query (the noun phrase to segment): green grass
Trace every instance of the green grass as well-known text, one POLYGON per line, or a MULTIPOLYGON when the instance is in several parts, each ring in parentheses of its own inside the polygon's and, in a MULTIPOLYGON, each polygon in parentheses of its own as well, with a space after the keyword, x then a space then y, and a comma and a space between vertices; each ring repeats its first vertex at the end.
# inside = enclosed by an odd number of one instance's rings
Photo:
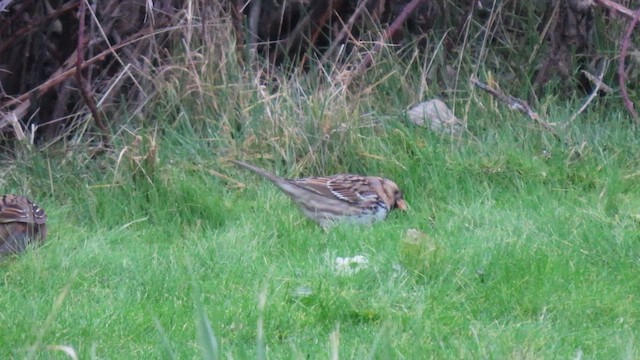
MULTIPOLYGON (((381 61, 345 90, 318 74, 283 81, 274 89, 257 88, 253 73, 238 68, 235 59, 220 62, 214 71, 184 75, 192 66, 160 72, 158 96, 147 105, 144 116, 135 115, 113 135, 114 152, 92 157, 84 146, 53 146, 37 154, 26 147, 0 166, 2 193, 26 193, 48 211, 50 236, 46 245, 17 257, 0 260, 0 358, 31 359, 69 358, 53 346, 68 345, 82 358, 272 358, 330 358, 337 352, 342 359, 541 358, 630 359, 640 357, 640 182, 639 131, 620 113, 595 103, 555 140, 518 114, 463 86, 457 93, 423 81, 418 56, 407 64, 396 59, 381 61), (370 227, 338 226, 327 233, 308 220, 273 185, 224 161, 230 158, 244 159, 288 177, 350 172, 383 175, 397 181, 411 207, 408 213, 393 212, 386 221, 370 227), (461 139, 443 138, 407 123, 403 110, 421 99, 419 94, 448 93, 459 117, 466 119, 470 132, 461 139), (369 266, 350 276, 335 272, 336 257, 366 256, 369 266), (424 235, 408 240, 408 230, 416 229, 424 235)), ((551 98, 540 100, 541 115, 556 122, 569 117, 573 110, 551 98)))
MULTIPOLYGON (((71 345, 81 358, 198 358, 201 353, 197 327, 206 330, 205 313, 216 339, 220 358, 327 358, 336 347, 342 358, 575 358, 637 358, 640 326, 640 279, 637 274, 640 256, 640 187, 637 180, 639 144, 633 140, 636 130, 620 125, 620 118, 604 124, 584 122, 573 134, 587 142, 575 160, 568 145, 551 143, 548 157, 542 156, 541 136, 524 136, 521 126, 498 126, 471 142, 454 143, 398 122, 381 129, 387 135, 367 144, 363 151, 386 158, 343 161, 344 170, 371 171, 397 180, 411 206, 410 213, 393 213, 387 221, 368 227, 339 226, 327 233, 303 217, 285 197, 266 181, 216 160, 206 139, 194 138, 186 148, 178 131, 158 140, 161 159, 150 178, 132 177, 113 184, 113 173, 86 175, 85 180, 72 180, 83 173, 77 162, 60 163, 52 176, 37 166, 17 168, 32 173, 31 183, 45 186, 32 191, 49 213, 50 239, 44 247, 1 262, 0 347, 3 358, 66 358, 53 345, 71 345), (369 267, 351 276, 335 273, 335 257, 366 255, 369 267), (413 227, 422 231, 437 250, 427 255, 419 251, 421 244, 406 245, 405 232, 413 227), (245 184, 245 190, 233 187, 234 183, 206 172, 210 168, 245 184), (264 340, 257 340, 259 318, 263 322, 264 340)), ((20 189, 15 179, 8 179, 9 189, 20 189)), ((262 160, 260 164, 278 169, 272 162, 262 160)))

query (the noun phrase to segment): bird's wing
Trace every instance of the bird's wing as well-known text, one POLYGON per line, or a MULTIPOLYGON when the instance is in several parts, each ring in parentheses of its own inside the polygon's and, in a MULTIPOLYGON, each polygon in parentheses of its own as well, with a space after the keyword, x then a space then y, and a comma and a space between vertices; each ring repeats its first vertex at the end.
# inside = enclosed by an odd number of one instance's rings
POLYGON ((21 222, 43 224, 46 222, 46 214, 44 210, 23 196, 15 195, 3 195, 0 199, 0 223, 21 222))
POLYGON ((376 201, 378 197, 371 187, 368 180, 363 177, 355 175, 337 175, 329 177, 318 177, 293 180, 289 180, 294 184, 322 196, 333 199, 337 199, 355 205, 376 201))

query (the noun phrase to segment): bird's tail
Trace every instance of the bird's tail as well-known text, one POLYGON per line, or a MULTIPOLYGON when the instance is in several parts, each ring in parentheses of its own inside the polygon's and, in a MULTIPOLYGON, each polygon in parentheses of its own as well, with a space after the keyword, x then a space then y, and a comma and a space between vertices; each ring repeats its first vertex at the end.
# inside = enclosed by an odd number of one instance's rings
POLYGON ((241 161, 235 160, 229 160, 239 166, 254 172, 260 175, 269 180, 276 185, 280 187, 282 182, 283 182, 284 178, 280 177, 268 172, 265 170, 258 167, 241 161))

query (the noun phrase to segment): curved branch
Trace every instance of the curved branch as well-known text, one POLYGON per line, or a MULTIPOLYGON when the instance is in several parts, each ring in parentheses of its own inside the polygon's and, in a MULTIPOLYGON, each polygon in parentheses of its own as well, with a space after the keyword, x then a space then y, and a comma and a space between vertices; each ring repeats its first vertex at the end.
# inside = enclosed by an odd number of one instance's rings
POLYGON ((632 19, 634 18, 634 12, 630 9, 629 9, 622 5, 614 1, 610 0, 596 0, 597 4, 612 10, 629 18, 632 19))

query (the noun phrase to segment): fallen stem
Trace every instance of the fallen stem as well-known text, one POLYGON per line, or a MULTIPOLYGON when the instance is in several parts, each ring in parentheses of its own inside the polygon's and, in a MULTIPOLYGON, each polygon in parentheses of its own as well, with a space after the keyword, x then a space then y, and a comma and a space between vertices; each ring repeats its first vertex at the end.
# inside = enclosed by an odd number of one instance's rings
POLYGON ((474 75, 470 80, 472 84, 494 96, 506 104, 512 109, 520 111, 528 116, 559 140, 559 137, 552 123, 550 123, 544 120, 531 108, 529 104, 525 101, 504 93, 485 84, 480 82, 474 75))

